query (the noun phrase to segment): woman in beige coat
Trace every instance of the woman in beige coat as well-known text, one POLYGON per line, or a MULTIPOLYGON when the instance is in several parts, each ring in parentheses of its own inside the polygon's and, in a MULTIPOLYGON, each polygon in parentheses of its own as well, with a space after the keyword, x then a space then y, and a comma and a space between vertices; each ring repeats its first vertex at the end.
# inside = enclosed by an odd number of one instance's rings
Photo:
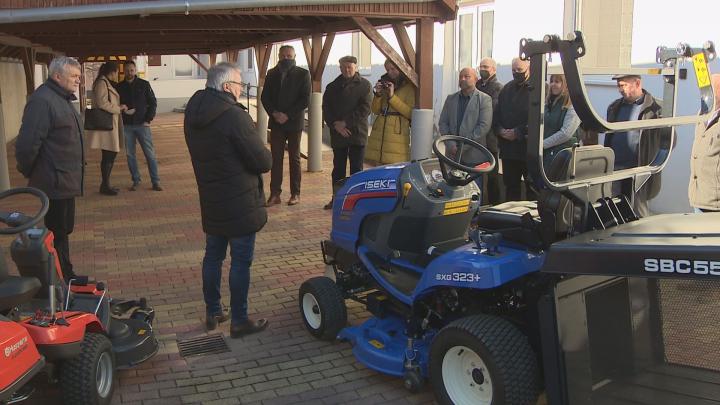
POLYGON ((97 78, 93 84, 93 97, 92 104, 93 108, 99 108, 113 114, 113 129, 108 131, 98 130, 86 130, 91 149, 101 149, 102 153, 101 167, 102 179, 99 192, 106 195, 117 195, 119 190, 110 185, 110 176, 116 156, 120 149, 120 136, 123 130, 122 126, 121 113, 127 110, 127 106, 120 104, 119 94, 111 82, 117 82, 119 71, 118 65, 114 62, 107 62, 100 66, 97 78))

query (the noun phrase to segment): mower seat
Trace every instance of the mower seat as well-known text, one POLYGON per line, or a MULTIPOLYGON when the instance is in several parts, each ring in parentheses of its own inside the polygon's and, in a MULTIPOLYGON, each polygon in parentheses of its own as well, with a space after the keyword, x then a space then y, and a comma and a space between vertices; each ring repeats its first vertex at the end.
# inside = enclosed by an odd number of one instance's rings
POLYGON ((29 277, 9 276, 6 264, 1 249, 0 251, 0 311, 5 311, 11 309, 16 306, 31 300, 41 287, 41 283, 36 277, 29 277))
POLYGON ((497 205, 479 212, 476 220, 479 228, 484 231, 489 232, 496 232, 502 235, 503 239, 523 244, 535 248, 539 247, 542 245, 538 229, 540 222, 540 218, 536 201, 511 201, 497 205))

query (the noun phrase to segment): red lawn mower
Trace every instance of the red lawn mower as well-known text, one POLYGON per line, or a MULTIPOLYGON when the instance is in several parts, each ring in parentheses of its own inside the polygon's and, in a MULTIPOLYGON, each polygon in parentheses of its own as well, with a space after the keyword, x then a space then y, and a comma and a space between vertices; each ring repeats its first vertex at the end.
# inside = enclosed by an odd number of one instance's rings
POLYGON ((31 217, 19 212, 0 211, 0 221, 8 226, 0 230, 0 235, 18 234, 10 246, 11 256, 18 269, 19 276, 10 276, 3 256, 0 250, 0 405, 11 404, 26 400, 34 390, 34 377, 43 371, 52 383, 59 383, 64 404, 83 405, 110 404, 116 384, 116 369, 133 367, 151 357, 158 351, 158 343, 151 328, 155 310, 147 306, 146 300, 112 300, 104 283, 92 281, 84 276, 74 278, 65 283, 53 242, 53 233, 43 227, 35 227, 46 215, 49 205, 48 197, 41 191, 33 188, 17 188, 0 193, 0 200, 19 194, 29 194, 40 199, 41 209, 31 217))

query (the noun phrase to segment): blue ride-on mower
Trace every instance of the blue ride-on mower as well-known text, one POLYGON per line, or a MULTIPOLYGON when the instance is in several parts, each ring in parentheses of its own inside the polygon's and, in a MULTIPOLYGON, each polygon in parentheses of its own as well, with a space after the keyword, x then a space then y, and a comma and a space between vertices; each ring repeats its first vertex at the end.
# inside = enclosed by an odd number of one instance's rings
MULTIPOLYGON (((633 210, 632 197, 612 194, 612 181, 630 180, 637 191, 648 177, 662 170, 672 149, 673 126, 699 122, 706 117, 712 105, 712 90, 706 85, 701 86, 701 115, 689 117, 674 117, 675 82, 678 78, 677 61, 698 54, 714 59, 714 47, 657 51, 664 68, 656 71, 665 77, 664 118, 649 122, 608 123, 598 117, 588 101, 577 61, 586 49, 580 32, 566 41, 550 35, 542 41, 521 40, 521 58, 531 60, 530 99, 528 133, 528 165, 539 201, 508 202, 495 207, 481 207, 481 192, 475 180, 495 167, 494 157, 482 144, 457 136, 441 136, 431 145, 436 157, 367 169, 345 180, 335 194, 330 238, 321 243, 323 257, 328 269, 325 276, 312 278, 300 285, 299 305, 305 326, 317 339, 350 341, 356 359, 372 370, 403 378, 406 388, 416 392, 428 379, 438 403, 466 405, 535 404, 544 389, 550 403, 585 403, 567 400, 568 382, 574 377, 565 359, 580 359, 578 371, 595 367, 588 357, 568 354, 572 347, 586 348, 587 338, 572 337, 594 320, 563 330, 563 321, 579 307, 564 308, 558 294, 581 282, 583 271, 592 271, 594 277, 607 271, 604 283, 616 282, 614 277, 635 272, 637 258, 656 254, 681 240, 672 236, 684 235, 683 227, 691 226, 696 233, 709 232, 698 218, 663 216, 639 218, 633 210), (571 147, 559 152, 548 166, 543 168, 542 117, 545 106, 546 55, 559 52, 575 109, 588 128, 609 132, 660 127, 658 156, 647 166, 614 172, 614 150, 599 145, 571 147), (347 326, 346 299, 363 304, 372 316, 360 325, 347 326)), ((592 338, 597 342, 592 360, 598 362, 620 353, 608 338, 592 338)), ((615 381, 609 377, 590 382, 588 390, 597 390, 615 381)), ((615 296, 598 307, 617 308, 623 301, 615 296)), ((613 314, 614 326, 600 329, 611 335, 622 318, 613 314)), ((595 369, 594 379, 602 375, 595 369)))

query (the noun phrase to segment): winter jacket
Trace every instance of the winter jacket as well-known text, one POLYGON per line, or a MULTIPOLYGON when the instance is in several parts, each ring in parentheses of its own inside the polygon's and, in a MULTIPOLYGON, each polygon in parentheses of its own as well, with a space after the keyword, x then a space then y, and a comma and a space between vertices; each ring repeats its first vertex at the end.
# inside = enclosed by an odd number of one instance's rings
POLYGON ((498 96, 497 108, 494 113, 494 117, 495 135, 499 134, 502 129, 514 129, 517 139, 510 141, 498 136, 499 156, 504 159, 521 160, 526 160, 526 155, 528 127, 529 91, 527 80, 521 83, 514 80, 507 83, 500 92, 498 96))
POLYGON ((120 147, 123 130, 122 121, 120 117, 121 113, 120 104, 120 95, 107 77, 102 77, 93 85, 93 99, 92 104, 93 108, 98 108, 113 114, 113 129, 108 131, 98 130, 85 130, 91 149, 99 149, 116 152, 120 152, 120 147))
POLYGON ((690 179, 688 188, 690 205, 696 208, 715 211, 720 210, 720 125, 715 116, 711 125, 707 129, 705 123, 701 123, 696 126, 694 139, 690 161, 690 179))
MULTIPOLYGON (((642 166, 650 164, 655 157, 660 148, 661 134, 663 130, 667 131, 670 128, 656 128, 643 130, 640 137, 640 145, 638 149, 638 165, 642 166)), ((661 118, 661 107, 652 95, 644 89, 644 100, 640 108, 638 120, 661 118)), ((658 173, 651 176, 643 186, 646 200, 652 199, 659 193, 661 185, 661 175, 658 173)), ((623 98, 619 98, 609 105, 607 112, 607 122, 617 122, 616 117, 623 98)), ((609 133, 605 135, 604 146, 609 147, 615 134, 609 133)))
POLYGON ((157 108, 157 102, 156 97, 149 82, 136 76, 132 83, 126 80, 121 82, 117 87, 120 97, 121 104, 127 105, 129 109, 135 109, 135 113, 131 115, 123 113, 122 117, 124 125, 140 125, 152 122, 155 117, 157 108))
POLYGON ((32 93, 25 107, 20 128, 15 147, 15 154, 18 170, 24 177, 29 178, 28 186, 37 188, 45 192, 50 199, 69 199, 83 194, 84 158, 80 115, 72 104, 76 97, 61 87, 50 78, 32 93))
POLYGON ((323 97, 322 107, 324 120, 329 127, 331 138, 331 148, 345 148, 351 145, 366 146, 368 135, 368 119, 372 97, 371 83, 356 73, 354 77, 346 80, 341 74, 332 82, 327 85, 323 97), (345 121, 347 127, 351 133, 351 137, 345 138, 334 129, 334 121, 345 121))
POLYGON ((305 69, 295 66, 288 70, 284 79, 282 79, 282 72, 279 66, 268 70, 261 97, 261 101, 269 116, 269 128, 290 132, 301 132, 305 125, 305 111, 309 104, 311 86, 309 72, 305 69), (277 123, 271 114, 275 111, 285 113, 288 117, 288 121, 283 124, 277 123))
MULTIPOLYGON (((478 80, 475 87, 482 92, 488 95, 492 98, 493 113, 497 108, 498 98, 499 94, 503 87, 503 84, 497 80, 497 76, 493 75, 485 81, 478 80)), ((488 135, 486 141, 486 145, 490 151, 497 155, 498 151, 498 137, 491 131, 488 135)))
POLYGON ((236 101, 231 94, 207 88, 194 93, 186 107, 184 124, 185 138, 190 154, 199 192, 203 230, 207 234, 229 237, 238 237, 247 235, 260 231, 267 221, 263 183, 261 175, 271 169, 272 161, 270 152, 257 136, 253 123, 244 106, 236 101))
MULTIPOLYGON (((389 99, 384 96, 374 96, 372 101, 371 110, 377 116, 373 124, 371 133, 365 151, 365 158, 370 161, 382 164, 405 162, 410 160, 410 122, 413 108, 415 104, 415 86, 405 79, 399 88, 395 88, 394 95, 389 99)), ((390 80, 384 74, 381 80, 390 80)))

